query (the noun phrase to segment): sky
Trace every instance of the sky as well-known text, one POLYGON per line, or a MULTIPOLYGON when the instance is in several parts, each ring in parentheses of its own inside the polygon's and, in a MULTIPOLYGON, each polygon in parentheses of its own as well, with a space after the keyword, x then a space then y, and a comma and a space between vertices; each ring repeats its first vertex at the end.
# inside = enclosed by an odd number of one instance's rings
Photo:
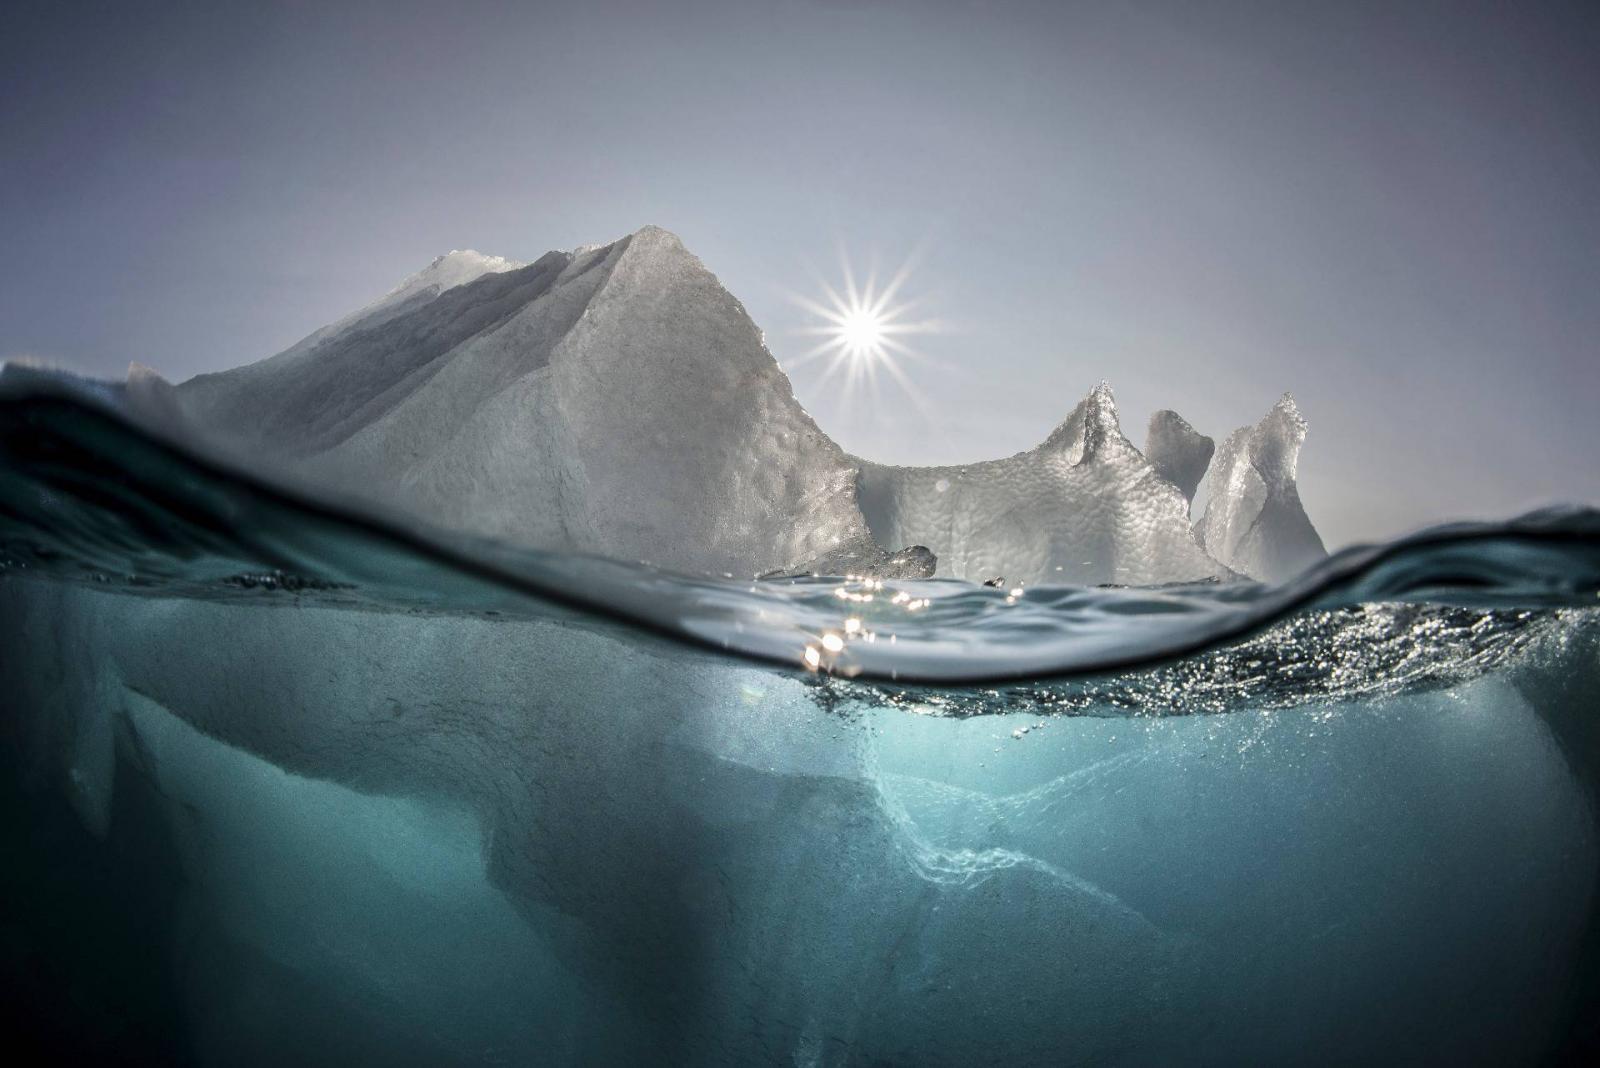
POLYGON ((1291 390, 1312 427, 1299 464, 1302 499, 1330 547, 1402 533, 1440 519, 1503 516, 1550 501, 1600 502, 1600 9, 1592 3, 1001 3, 825 2, 473 4, 11 3, 0 9, 0 357, 29 356, 116 378, 136 359, 176 380, 265 357, 371 300, 451 248, 533 259, 546 250, 611 240, 651 222, 676 232, 746 305, 809 411, 850 452, 891 463, 952 463, 1004 456, 1035 446, 1099 380, 1114 386, 1126 434, 1141 445, 1150 412, 1171 407, 1219 441, 1291 390), (862 274, 913 265, 902 291, 940 331, 910 337, 921 358, 902 361, 917 396, 885 382, 875 399, 823 379, 824 362, 801 363, 816 317, 794 300, 840 283, 842 255, 862 274))

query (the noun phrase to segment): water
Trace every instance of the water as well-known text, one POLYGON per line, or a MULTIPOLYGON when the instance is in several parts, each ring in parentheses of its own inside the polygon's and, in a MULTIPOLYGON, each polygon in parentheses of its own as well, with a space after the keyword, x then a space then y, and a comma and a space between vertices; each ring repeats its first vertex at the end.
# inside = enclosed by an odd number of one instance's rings
POLYGON ((1243 583, 1150 589, 1010 588, 842 578, 763 582, 691 578, 607 560, 504 549, 341 506, 166 444, 78 385, 42 380, 0 396, 0 689, 5 695, 7 897, 0 957, 12 1034, 57 1053, 205 1063, 1163 1064, 1174 1063, 1582 1063, 1595 1051, 1600 982, 1594 806, 1600 654, 1600 513, 1576 508, 1435 530, 1389 545, 1348 551, 1282 588, 1243 583))

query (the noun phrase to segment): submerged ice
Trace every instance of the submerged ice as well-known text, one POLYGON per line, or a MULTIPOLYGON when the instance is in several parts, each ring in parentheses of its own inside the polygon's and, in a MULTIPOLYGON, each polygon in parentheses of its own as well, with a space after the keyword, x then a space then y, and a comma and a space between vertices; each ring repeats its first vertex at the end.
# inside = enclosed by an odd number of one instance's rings
POLYGON ((1595 634, 1581 630, 1531 646, 1500 672, 1374 702, 1330 700, 1267 711, 1240 697, 1227 715, 1129 718, 1109 703, 1076 718, 918 716, 863 696, 839 705, 817 700, 806 678, 694 657, 558 623, 145 597, 20 579, 0 585, 9 648, 0 678, 16 709, 11 752, 34 778, 58 778, 92 825, 124 851, 170 840, 184 887, 168 937, 184 940, 175 985, 201 1062, 860 1064, 1279 1063, 1334 1049, 1342 1060, 1524 1064, 1559 1040, 1598 861, 1588 800, 1563 755, 1588 701, 1551 681, 1594 666, 1595 634), (127 812, 138 798, 154 813, 134 824, 127 812))

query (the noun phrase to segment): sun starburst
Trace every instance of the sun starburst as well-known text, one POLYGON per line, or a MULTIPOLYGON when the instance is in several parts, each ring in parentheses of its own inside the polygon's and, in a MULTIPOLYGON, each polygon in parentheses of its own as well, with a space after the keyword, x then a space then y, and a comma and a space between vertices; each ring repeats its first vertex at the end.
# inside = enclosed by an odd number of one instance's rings
POLYGON ((827 361, 816 387, 825 387, 840 377, 839 387, 847 403, 863 388, 878 398, 880 369, 921 408, 925 403, 904 366, 923 357, 905 340, 911 335, 934 333, 939 325, 931 319, 912 319, 918 302, 900 297, 910 274, 910 263, 903 264, 880 288, 875 270, 860 285, 847 258, 841 256, 842 289, 821 280, 822 299, 793 295, 794 302, 814 316, 814 322, 798 332, 822 339, 811 349, 787 365, 792 370, 818 360, 827 361))

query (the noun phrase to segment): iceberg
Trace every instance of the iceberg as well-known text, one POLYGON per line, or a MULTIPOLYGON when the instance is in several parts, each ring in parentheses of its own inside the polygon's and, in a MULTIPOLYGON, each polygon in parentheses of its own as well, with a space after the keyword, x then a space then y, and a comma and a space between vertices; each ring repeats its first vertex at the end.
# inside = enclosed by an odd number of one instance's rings
POLYGON ((946 467, 892 467, 849 456, 807 415, 741 303, 669 231, 647 227, 614 243, 549 253, 530 264, 465 251, 445 255, 376 302, 264 361, 188 380, 151 410, 178 435, 229 451, 250 469, 266 468, 332 495, 398 509, 431 524, 518 545, 590 553, 711 575, 838 574, 1043 582, 1146 584, 1222 578, 1257 558, 1304 560, 1303 554, 1266 548, 1206 554, 1187 507, 1211 453, 1211 442, 1171 411, 1154 416, 1145 455, 1122 435, 1109 386, 1096 388, 1038 448, 1006 459, 946 467))

